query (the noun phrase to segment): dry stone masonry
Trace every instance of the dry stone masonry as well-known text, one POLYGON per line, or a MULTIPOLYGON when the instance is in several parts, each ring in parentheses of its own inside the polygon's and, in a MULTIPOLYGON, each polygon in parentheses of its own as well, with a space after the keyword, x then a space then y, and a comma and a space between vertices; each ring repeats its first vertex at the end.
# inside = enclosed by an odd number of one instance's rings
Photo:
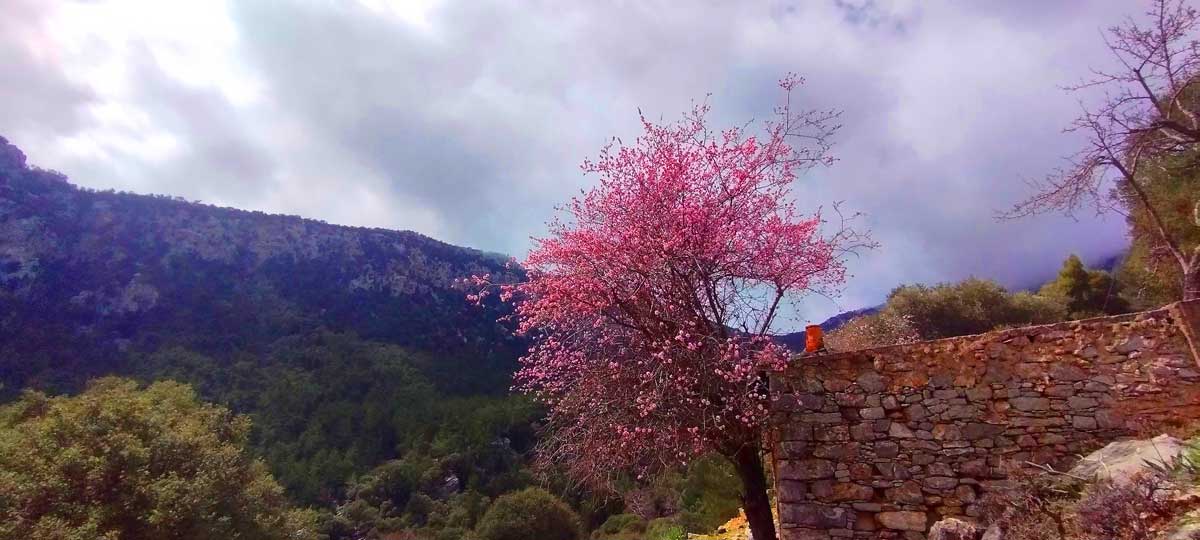
POLYGON ((1200 419, 1200 364, 1196 358, 1200 300, 1149 312, 1000 331, 985 334, 859 351, 797 358, 790 368, 772 378, 772 450, 782 540, 877 538, 923 539, 931 524, 946 516, 978 517, 980 499, 986 492, 1004 486, 1010 466, 1033 462, 1065 470, 1079 456, 1144 429, 1164 429, 1200 419))

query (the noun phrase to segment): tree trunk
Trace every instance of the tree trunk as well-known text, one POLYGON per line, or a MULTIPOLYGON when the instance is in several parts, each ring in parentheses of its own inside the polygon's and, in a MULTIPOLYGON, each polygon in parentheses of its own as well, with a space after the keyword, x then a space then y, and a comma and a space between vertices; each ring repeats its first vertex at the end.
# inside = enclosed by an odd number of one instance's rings
POLYGON ((767 481, 758 445, 747 445, 738 450, 731 458, 743 485, 743 494, 742 498, 743 506, 754 540, 776 540, 777 536, 768 493, 767 481))
POLYGON ((1183 269, 1183 301, 1200 299, 1200 268, 1193 264, 1188 267, 1183 269))

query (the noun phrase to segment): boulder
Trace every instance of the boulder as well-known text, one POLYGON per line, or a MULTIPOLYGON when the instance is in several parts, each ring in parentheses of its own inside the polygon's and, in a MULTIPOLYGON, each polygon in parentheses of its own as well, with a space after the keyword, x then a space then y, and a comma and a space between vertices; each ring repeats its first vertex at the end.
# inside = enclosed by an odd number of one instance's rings
POLYGON ((937 522, 931 527, 927 536, 928 540, 977 540, 984 531, 977 524, 952 517, 948 517, 937 522))
POLYGON ((1110 480, 1117 484, 1123 484, 1139 472, 1150 470, 1152 466, 1169 466, 1175 463, 1187 448, 1187 444, 1176 438, 1164 434, 1150 439, 1113 442, 1083 458, 1076 466, 1069 471, 1070 475, 1085 479, 1110 480))
POLYGON ((1003 540, 1004 536, 1003 532, 998 525, 993 524, 988 527, 984 532, 983 537, 979 540, 1003 540))

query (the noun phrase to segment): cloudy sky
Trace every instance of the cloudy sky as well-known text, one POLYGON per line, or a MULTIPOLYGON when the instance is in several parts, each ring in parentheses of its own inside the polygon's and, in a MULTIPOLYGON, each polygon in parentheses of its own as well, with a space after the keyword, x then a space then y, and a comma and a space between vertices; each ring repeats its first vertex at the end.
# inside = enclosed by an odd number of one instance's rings
POLYGON ((854 275, 840 299, 808 302, 795 323, 879 302, 896 284, 990 277, 1015 287, 1050 277, 1069 251, 1094 261, 1117 252, 1125 242, 1120 217, 1041 218, 998 223, 993 214, 1027 194, 1026 179, 1043 176, 1080 142, 1060 130, 1078 113, 1078 97, 1058 89, 1106 63, 1100 30, 1143 8, 1134 0, 1054 1, 807 0, 794 2, 671 1, 515 2, 504 0, 90 1, 0 0, 0 133, 22 148, 34 164, 64 172, 85 187, 174 195, 221 205, 306 216, 341 224, 411 229, 448 242, 522 256, 556 204, 594 182, 577 168, 612 136, 635 137, 638 107, 652 117, 674 118, 709 93, 716 124, 733 124, 767 116, 779 96, 774 81, 790 70, 808 79, 798 98, 808 107, 844 109, 835 166, 809 174, 795 185, 799 198, 812 208, 840 200, 860 212, 882 247, 852 262, 854 275))

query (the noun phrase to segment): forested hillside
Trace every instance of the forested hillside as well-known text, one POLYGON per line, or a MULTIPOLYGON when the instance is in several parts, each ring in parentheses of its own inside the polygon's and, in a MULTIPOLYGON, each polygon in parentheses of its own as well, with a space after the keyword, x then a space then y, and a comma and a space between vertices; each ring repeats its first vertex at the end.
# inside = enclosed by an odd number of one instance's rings
MULTIPOLYGON (((314 508, 315 539, 376 538, 391 531, 419 531, 422 537, 459 538, 476 527, 493 502, 548 481, 535 479, 530 463, 544 411, 526 396, 507 393, 524 343, 496 321, 509 309, 502 303, 471 304, 455 280, 478 273, 516 280, 503 256, 450 245, 411 232, 337 226, 307 219, 222 208, 167 197, 93 191, 73 185, 62 174, 30 166, 21 151, 0 137, 0 420, 0 439, 37 425, 27 411, 42 411, 48 395, 78 395, 82 402, 62 401, 63 407, 83 407, 79 414, 102 414, 108 403, 88 401, 87 383, 112 374, 146 384, 174 380, 191 386, 199 398, 244 416, 249 430, 238 436, 251 456, 263 460, 293 506, 314 508)), ((709 530, 737 511, 737 491, 728 465, 710 460, 652 486, 630 484, 623 494, 639 517, 619 513, 614 530, 660 516, 675 516, 666 526, 709 530)), ((572 518, 589 531, 626 506, 620 498, 604 500, 552 477, 550 488, 569 505, 572 518)), ((144 524, 72 523, 87 516, 40 516, 37 527, 56 527, 54 519, 67 519, 76 530, 140 527, 144 524)), ((47 478, 11 477, 0 488, 36 495, 47 478)), ((122 398, 140 400, 159 392, 109 380, 98 396, 119 384, 122 398)), ((127 467, 123 459, 105 465, 110 456, 96 456, 88 467, 127 467)), ((222 437, 228 427, 218 422, 207 428, 222 437)), ((31 443, 26 433, 8 442, 31 443)), ((163 486, 165 498, 183 494, 163 486)), ((171 442, 147 439, 148 446, 171 442)))
POLYGON ((521 475, 539 412, 526 398, 505 395, 522 344, 496 322, 502 308, 473 307, 453 285, 457 278, 479 272, 506 273, 504 258, 442 243, 414 233, 336 226, 312 220, 214 207, 170 198, 85 190, 71 184, 60 174, 28 166, 19 149, 0 139, 0 399, 7 402, 25 390, 74 394, 90 379, 113 374, 145 381, 174 380, 193 385, 200 397, 250 417, 249 449, 266 462, 294 502, 331 508, 343 499, 349 481, 390 460, 407 459, 414 476, 404 490, 391 485, 399 518, 410 495, 426 491, 442 498, 468 491, 489 497, 525 485, 521 475))
POLYGON ((0 379, 7 395, 25 386, 58 390, 72 389, 91 376, 120 370, 129 355, 179 346, 226 361, 243 354, 265 355, 280 338, 321 330, 353 333, 364 339, 394 344, 436 355, 427 367, 435 379, 439 371, 458 371, 452 391, 504 389, 520 347, 496 322, 497 312, 471 308, 453 286, 454 279, 475 273, 505 273, 503 257, 446 244, 411 232, 336 226, 312 220, 216 207, 164 197, 84 190, 71 184, 60 174, 27 166, 22 152, 0 137, 0 326, 0 379))

